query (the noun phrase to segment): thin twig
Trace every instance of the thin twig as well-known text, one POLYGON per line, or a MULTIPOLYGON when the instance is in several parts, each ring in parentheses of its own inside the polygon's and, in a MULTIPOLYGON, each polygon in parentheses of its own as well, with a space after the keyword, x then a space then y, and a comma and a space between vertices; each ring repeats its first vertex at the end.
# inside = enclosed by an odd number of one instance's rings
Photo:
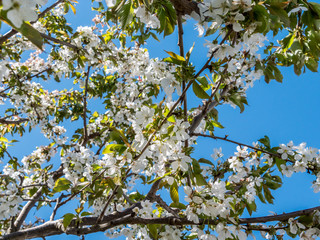
POLYGON ((64 45, 71 48, 75 50, 79 50, 79 46, 78 48, 77 46, 67 42, 60 40, 46 34, 42 33, 39 34, 45 39, 52 41, 56 43, 58 43, 62 45, 64 45))
MULTIPOLYGON (((111 202, 113 198, 116 194, 120 186, 121 185, 116 185, 116 186, 113 191, 111 195, 109 197, 102 211, 97 219, 96 225, 97 224, 103 219, 103 218, 106 210, 111 202)), ((128 176, 130 171, 131 171, 131 168, 129 168, 126 172, 124 177, 122 177, 121 182, 125 181, 128 176)))
MULTIPOLYGON (((184 33, 182 23, 182 18, 181 13, 177 11, 178 21, 178 44, 180 52, 180 56, 184 57, 184 50, 183 35, 184 33)), ((183 102, 184 115, 184 119, 187 123, 188 120, 188 118, 187 111, 188 111, 187 106, 187 95, 184 95, 183 102)), ((182 81, 182 90, 183 92, 186 87, 186 81, 184 78, 182 81)), ((188 139, 186 139, 185 142, 185 148, 189 147, 188 146, 188 139)), ((182 73, 184 73, 184 70, 182 70, 182 73)))
POLYGON ((177 218, 180 218, 176 211, 169 206, 167 204, 159 195, 156 195, 155 198, 156 201, 159 205, 170 213, 177 218))
POLYGON ((65 196, 66 195, 62 194, 59 196, 60 197, 56 199, 56 204, 54 209, 50 217, 50 221, 53 221, 55 216, 58 209, 59 204, 61 201, 65 196))
POLYGON ((83 127, 84 133, 84 137, 83 144, 81 145, 85 146, 88 140, 87 124, 86 120, 87 116, 86 114, 87 110, 87 96, 88 84, 90 69, 91 68, 89 65, 87 72, 85 82, 85 86, 83 100, 83 106, 84 104, 83 113, 83 121, 84 129, 83 127))
POLYGON ((281 156, 280 154, 276 154, 262 149, 251 146, 247 144, 242 143, 232 140, 231 140, 226 137, 221 137, 213 135, 209 135, 200 133, 193 133, 190 135, 194 136, 198 136, 210 138, 217 140, 221 140, 236 144, 240 146, 244 146, 254 150, 257 151, 259 151, 272 156, 279 158, 281 158, 281 156))
MULTIPOLYGON (((38 76, 43 73, 48 71, 52 69, 50 67, 37 73, 29 77, 27 77, 19 83, 22 83, 27 80, 30 79, 31 79, 38 76)), ((16 85, 14 85, 9 87, 8 87, 1 91, 0 90, 0 95, 4 93, 5 91, 9 90, 14 87, 16 87, 16 85)), ((21 77, 18 81, 21 79, 22 79, 21 77)))

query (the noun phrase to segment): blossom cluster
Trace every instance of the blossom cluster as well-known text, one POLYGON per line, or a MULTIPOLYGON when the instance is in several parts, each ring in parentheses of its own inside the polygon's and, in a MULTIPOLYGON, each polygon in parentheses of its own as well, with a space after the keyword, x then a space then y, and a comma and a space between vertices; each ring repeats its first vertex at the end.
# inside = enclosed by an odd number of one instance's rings
POLYGON ((15 27, 20 28, 23 22, 26 21, 36 21, 38 17, 38 16, 35 10, 36 9, 36 5, 42 5, 46 4, 47 0, 6 0, 2 1, 3 6, 2 10, 7 11, 7 17, 12 23, 15 27))

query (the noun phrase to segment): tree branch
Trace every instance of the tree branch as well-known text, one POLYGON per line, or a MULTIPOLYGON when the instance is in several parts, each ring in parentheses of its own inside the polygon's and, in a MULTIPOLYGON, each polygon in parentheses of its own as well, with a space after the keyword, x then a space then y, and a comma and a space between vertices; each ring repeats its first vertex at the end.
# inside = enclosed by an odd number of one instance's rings
POLYGON ((56 204, 52 213, 50 217, 50 221, 53 221, 55 217, 56 213, 58 209, 59 204, 61 201, 65 196, 66 195, 62 194, 56 199, 56 204))
MULTIPOLYGON (((194 118, 189 129, 189 135, 193 135, 195 130, 196 130, 202 120, 207 114, 209 112, 219 104, 219 101, 217 101, 214 99, 210 104, 206 105, 205 106, 203 110, 196 116, 194 118)), ((228 94, 229 88, 230 87, 226 86, 225 87, 221 93, 220 95, 221 97, 222 98, 226 96, 228 94)), ((215 90, 214 95, 217 90, 218 90, 218 86, 215 90)))
POLYGON ((87 72, 85 81, 85 85, 83 101, 84 108, 83 109, 83 121, 84 129, 83 127, 84 133, 84 137, 83 144, 81 145, 85 146, 88 140, 87 124, 86 120, 87 116, 86 114, 87 110, 87 92, 89 76, 90 71, 90 67, 89 65, 87 72))
MULTIPOLYGON (((184 57, 184 50, 183 35, 184 33, 182 23, 182 13, 177 10, 176 10, 178 18, 178 44, 180 52, 180 56, 184 57)), ((187 106, 187 96, 185 93, 183 100, 184 119, 184 121, 188 122, 188 118, 187 111, 188 111, 187 106)), ((183 92, 186 87, 186 82, 184 78, 182 81, 182 90, 183 92)), ((188 146, 188 140, 189 139, 185 140, 185 148, 189 147, 188 146)), ((185 72, 183 71, 182 71, 183 73, 185 72)), ((182 76, 183 78, 185 77, 183 76, 182 76)))
POLYGON ((26 218, 28 214, 32 208, 37 202, 37 199, 41 196, 42 192, 42 187, 38 189, 38 190, 33 196, 32 200, 26 203, 26 205, 24 206, 16 220, 15 219, 14 225, 12 229, 13 232, 19 230, 21 226, 26 218))
POLYGON ((78 48, 77 46, 67 42, 57 39, 46 34, 42 33, 39 34, 45 39, 52 41, 56 43, 58 43, 62 45, 64 45, 71 48, 75 50, 79 50, 79 46, 78 48))
POLYGON ((7 120, 3 118, 0 118, 0 124, 7 124, 5 125, 12 124, 18 124, 29 121, 29 119, 25 118, 21 118, 18 120, 7 120))
POLYGON ((226 137, 221 137, 213 135, 210 135, 198 133, 193 133, 190 135, 194 136, 198 136, 210 138, 217 140, 221 140, 236 144, 240 146, 244 146, 254 150, 257 151, 264 152, 262 153, 268 154, 275 157, 280 158, 281 158, 281 156, 280 154, 276 154, 271 152, 269 152, 265 150, 251 146, 247 144, 245 144, 232 140, 231 140, 226 137))
MULTIPOLYGON (((74 218, 66 230, 63 226, 63 219, 47 222, 41 225, 0 236, 0 240, 18 240, 57 235, 64 233, 74 235, 80 235, 98 232, 101 231, 105 231, 111 228, 127 224, 141 224, 145 225, 154 224, 161 224, 177 226, 186 225, 215 225, 219 223, 219 219, 199 219, 199 223, 195 223, 185 218, 168 217, 160 218, 141 218, 134 215, 132 210, 136 207, 141 207, 141 203, 136 203, 136 204, 122 212, 117 212, 104 217, 98 225, 96 224, 97 220, 97 217, 83 217, 77 220, 74 218)), ((263 223, 277 221, 287 221, 288 219, 311 214, 316 210, 320 210, 320 206, 316 207, 293 212, 278 215, 249 218, 240 218, 238 223, 243 224, 263 223)), ((255 228, 253 225, 252 230, 268 231, 268 229, 255 228)))

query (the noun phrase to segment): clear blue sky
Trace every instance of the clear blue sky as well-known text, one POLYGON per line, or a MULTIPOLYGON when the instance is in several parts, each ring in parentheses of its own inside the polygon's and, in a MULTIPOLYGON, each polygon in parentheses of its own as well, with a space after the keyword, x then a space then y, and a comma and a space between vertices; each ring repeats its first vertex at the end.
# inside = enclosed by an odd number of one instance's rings
MULTIPOLYGON (((262 79, 256 82, 254 87, 248 91, 248 101, 249 105, 241 115, 238 109, 234 109, 229 106, 218 106, 220 122, 225 126, 225 129, 217 130, 216 135, 222 136, 229 135, 229 138, 240 142, 250 144, 265 135, 269 136, 273 147, 282 143, 288 143, 291 139, 296 145, 306 141, 308 146, 320 148, 320 74, 307 71, 299 77, 295 75, 292 68, 282 68, 284 79, 282 84, 273 81, 268 85, 262 79)), ((319 198, 320 194, 314 194, 311 188, 311 183, 315 178, 302 174, 295 174, 290 178, 285 178, 284 185, 281 189, 274 193, 275 200, 273 205, 264 205, 258 204, 258 211, 252 215, 257 216, 270 215, 269 210, 279 214, 286 212, 313 207, 320 205, 319 198)), ((196 43, 192 56, 192 60, 199 68, 206 60, 207 49, 203 46, 204 40, 197 37, 197 32, 193 30, 193 25, 185 25, 185 49, 189 49, 195 41, 196 43)), ((218 141, 199 138, 198 144, 194 157, 208 157, 213 153, 213 148, 222 146, 225 159, 235 151, 235 145, 218 141)), ((160 43, 153 42, 146 46, 149 50, 151 56, 161 58, 166 56, 165 50, 178 52, 177 39, 177 35, 175 33, 160 43)), ((74 28, 79 25, 91 25, 91 20, 93 16, 89 9, 92 1, 79 1, 76 17, 70 12, 70 19, 74 28)), ((37 142, 38 136, 34 133, 29 144, 19 145, 19 150, 22 156, 30 153, 35 148, 29 148, 37 142)), ((79 239, 78 236, 59 236, 49 237, 46 239, 79 239)), ((85 237, 87 240, 100 238, 103 239, 102 234, 93 234, 85 237)), ((198 106, 202 102, 190 100, 189 104, 193 106, 198 106)))

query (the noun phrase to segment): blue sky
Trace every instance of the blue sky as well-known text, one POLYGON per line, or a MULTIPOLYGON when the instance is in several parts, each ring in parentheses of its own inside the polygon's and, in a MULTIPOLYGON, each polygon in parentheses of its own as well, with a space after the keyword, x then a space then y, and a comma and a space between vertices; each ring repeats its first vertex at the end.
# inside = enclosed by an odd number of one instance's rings
MULTIPOLYGON (((220 121, 225 128, 217 131, 216 135, 220 136, 229 135, 229 138, 244 143, 250 144, 267 134, 273 146, 292 141, 297 145, 305 141, 308 146, 320 148, 320 82, 320 74, 307 71, 299 77, 295 75, 292 68, 283 68, 282 72, 284 76, 283 84, 273 81, 269 84, 265 83, 263 79, 256 81, 255 86, 248 91, 248 104, 244 112, 240 114, 238 109, 234 109, 228 105, 218 107, 220 121)), ((269 215, 270 211, 278 213, 293 211, 320 205, 319 198, 320 194, 314 194, 311 188, 311 183, 315 178, 302 174, 295 174, 290 178, 285 178, 283 187, 273 194, 275 198, 274 205, 264 205, 258 204, 258 211, 253 216, 269 215)), ((185 31, 185 47, 186 51, 196 42, 191 60, 199 68, 206 60, 207 49, 203 46, 204 40, 197 37, 197 33, 192 24, 184 25, 185 31)), ((236 145, 219 141, 199 138, 197 149, 194 154, 195 158, 208 157, 213 153, 213 149, 222 146, 225 159, 235 151, 236 145)), ((175 33, 164 40, 160 36, 161 44, 155 41, 146 45, 152 57, 157 57, 161 58, 167 56, 164 50, 178 52, 177 39, 177 34, 175 33)), ((75 30, 77 25, 92 25, 91 19, 95 16, 89 9, 92 1, 79 1, 77 8, 77 13, 74 17, 71 11, 69 14, 71 22, 75 30)), ((37 134, 31 134, 29 142, 22 145, 18 145, 21 156, 29 154, 39 140, 37 134)), ((78 236, 62 236, 49 237, 46 239, 79 239, 78 236)), ((201 104, 200 100, 195 101, 191 99, 188 104, 195 107, 201 104)), ((103 237, 99 234, 93 234, 86 237, 87 240, 103 237)))

